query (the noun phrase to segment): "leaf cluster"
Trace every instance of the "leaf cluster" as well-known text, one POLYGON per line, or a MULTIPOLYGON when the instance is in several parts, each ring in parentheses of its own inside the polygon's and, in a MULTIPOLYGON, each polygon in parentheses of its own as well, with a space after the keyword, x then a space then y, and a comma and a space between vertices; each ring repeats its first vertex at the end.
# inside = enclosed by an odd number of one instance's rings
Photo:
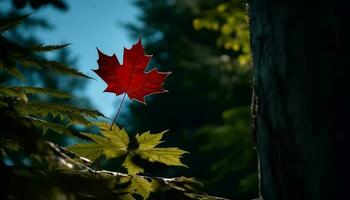
POLYGON ((107 159, 124 156, 125 157, 122 166, 126 168, 129 174, 134 175, 144 172, 144 169, 132 160, 137 156, 150 162, 156 162, 171 166, 187 166, 182 163, 180 159, 182 155, 188 152, 175 147, 156 147, 164 141, 160 141, 166 131, 160 133, 154 134, 147 132, 141 134, 137 134, 134 139, 136 140, 137 144, 135 145, 131 145, 129 136, 124 129, 121 129, 114 125, 110 131, 110 124, 103 122, 97 122, 96 124, 100 130, 100 135, 85 133, 82 134, 92 140, 94 143, 81 143, 70 147, 69 150, 81 156, 94 161, 104 155, 107 159))

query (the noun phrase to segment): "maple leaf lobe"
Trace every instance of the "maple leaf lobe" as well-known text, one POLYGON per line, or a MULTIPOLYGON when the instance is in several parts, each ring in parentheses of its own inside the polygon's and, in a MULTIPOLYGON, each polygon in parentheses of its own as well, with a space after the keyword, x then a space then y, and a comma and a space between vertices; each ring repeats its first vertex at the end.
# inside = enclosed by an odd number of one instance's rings
POLYGON ((115 54, 111 56, 106 55, 97 49, 99 57, 97 61, 99 66, 98 70, 92 70, 97 74, 107 83, 107 87, 104 92, 111 92, 117 95, 121 94, 126 93, 130 99, 134 99, 140 102, 145 104, 145 96, 158 93, 163 93, 168 91, 164 89, 163 90, 162 86, 166 78, 171 72, 159 72, 156 67, 145 73, 145 69, 153 56, 144 54, 144 49, 141 42, 141 37, 137 43, 133 45, 130 49, 124 48, 123 63, 124 64, 120 64, 115 54))

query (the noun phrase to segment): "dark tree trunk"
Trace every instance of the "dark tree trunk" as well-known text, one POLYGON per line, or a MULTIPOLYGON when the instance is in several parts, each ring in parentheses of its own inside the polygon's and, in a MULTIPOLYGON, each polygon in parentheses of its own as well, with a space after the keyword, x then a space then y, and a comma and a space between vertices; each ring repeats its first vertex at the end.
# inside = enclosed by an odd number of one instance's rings
POLYGON ((250 0, 249 7, 251 38, 256 85, 256 91, 258 98, 257 127, 257 143, 261 164, 261 189, 262 197, 266 200, 295 200, 350 199, 349 160, 349 126, 350 100, 349 96, 350 66, 349 40, 350 8, 347 1, 343 0, 314 1, 308 0, 250 0))

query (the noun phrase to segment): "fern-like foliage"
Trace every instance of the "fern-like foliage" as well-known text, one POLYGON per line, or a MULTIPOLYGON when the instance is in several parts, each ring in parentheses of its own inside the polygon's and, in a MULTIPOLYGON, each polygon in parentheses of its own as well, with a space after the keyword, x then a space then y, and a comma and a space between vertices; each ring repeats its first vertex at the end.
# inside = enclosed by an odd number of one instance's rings
POLYGON ((62 120, 67 119, 70 123, 77 124, 88 125, 92 125, 91 121, 87 118, 97 118, 103 115, 97 111, 88 110, 67 105, 53 104, 48 103, 28 102, 19 102, 14 105, 16 110, 20 116, 41 117, 46 117, 50 115, 55 118, 59 117, 62 120))
POLYGON ((25 15, 14 18, 1 19, 0 24, 0 44, 2 48, 0 51, 3 55, 3 57, 0 61, 0 69, 17 78, 24 81, 24 77, 19 68, 19 66, 29 68, 34 68, 46 70, 50 70, 58 72, 65 75, 75 76, 87 78, 91 78, 65 64, 56 61, 52 61, 40 58, 39 58, 36 53, 53 51, 61 49, 67 46, 69 44, 57 45, 44 45, 42 44, 28 47, 22 46, 6 38, 3 34, 6 31, 13 28, 27 18, 30 15, 25 15))
POLYGON ((37 52, 47 52, 59 50, 63 48, 64 48, 70 44, 56 45, 48 45, 40 44, 38 45, 33 46, 26 48, 30 51, 37 52))
POLYGON ((1 33, 8 30, 13 28, 17 26, 18 25, 30 15, 28 14, 26 15, 25 15, 14 17, 0 19, 0 33, 1 33))
POLYGON ((27 95, 46 95, 59 98, 70 98, 72 97, 71 94, 64 92, 47 88, 31 87, 0 87, 0 96, 5 97, 11 97, 21 99, 25 97, 26 99, 27 97, 27 95))

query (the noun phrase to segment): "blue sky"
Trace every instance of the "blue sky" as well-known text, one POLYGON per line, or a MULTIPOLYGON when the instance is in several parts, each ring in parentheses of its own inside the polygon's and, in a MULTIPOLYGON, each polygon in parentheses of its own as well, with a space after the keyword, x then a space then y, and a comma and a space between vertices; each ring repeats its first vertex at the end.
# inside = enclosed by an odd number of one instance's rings
MULTIPOLYGON (((140 11, 133 5, 132 0, 70 0, 66 2, 69 8, 67 11, 61 11, 51 7, 47 6, 35 11, 32 15, 34 17, 42 17, 55 26, 53 30, 47 30, 39 29, 33 33, 46 44, 71 43, 69 47, 72 56, 78 58, 76 67, 84 73, 96 79, 97 80, 88 80, 87 90, 82 93, 90 98, 94 107, 111 119, 115 113, 121 97, 117 97, 111 93, 102 93, 107 85, 90 70, 97 68, 97 56, 96 46, 106 54, 110 55, 115 53, 121 62, 124 47, 131 47, 135 41, 130 37, 127 29, 121 24, 130 23, 137 23, 137 17, 140 11)), ((123 108, 125 112, 126 104, 123 108)))

